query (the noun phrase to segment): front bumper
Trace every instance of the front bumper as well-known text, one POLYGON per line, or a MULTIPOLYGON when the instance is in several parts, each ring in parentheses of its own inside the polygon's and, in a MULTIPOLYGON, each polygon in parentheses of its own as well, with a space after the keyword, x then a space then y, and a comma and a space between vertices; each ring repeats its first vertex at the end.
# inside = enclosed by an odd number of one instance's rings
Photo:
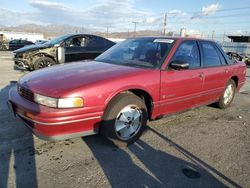
POLYGON ((15 62, 14 66, 19 69, 23 70, 27 70, 29 67, 29 66, 27 62, 28 60, 27 59, 19 58, 13 58, 14 64, 15 62))
POLYGON ((80 137, 84 136, 98 133, 99 126, 103 112, 101 111, 102 107, 90 108, 59 109, 51 108, 40 105, 30 101, 23 98, 18 94, 17 89, 13 87, 9 93, 9 99, 8 104, 11 110, 17 118, 23 121, 32 131, 36 136, 42 139, 47 140, 61 140, 76 137, 80 137))

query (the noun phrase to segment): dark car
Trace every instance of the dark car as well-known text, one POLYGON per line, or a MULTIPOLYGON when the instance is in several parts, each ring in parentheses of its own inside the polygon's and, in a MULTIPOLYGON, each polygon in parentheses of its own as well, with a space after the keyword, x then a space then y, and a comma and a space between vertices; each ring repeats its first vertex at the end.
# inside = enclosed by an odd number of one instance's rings
POLYGON ((25 46, 34 44, 33 42, 25 40, 19 39, 15 39, 10 41, 9 40, 8 50, 16 50, 25 46))
POLYGON ((227 52, 226 54, 228 55, 231 60, 242 61, 248 66, 250 66, 250 57, 246 55, 242 54, 239 54, 235 52, 227 52))
POLYGON ((38 136, 43 139, 56 140, 78 137, 99 133, 116 144, 131 144, 139 138, 145 128, 148 120, 154 120, 169 114, 208 104, 215 103, 221 108, 226 108, 230 106, 236 93, 246 81, 246 67, 243 62, 231 61, 224 52, 215 42, 206 40, 186 38, 146 37, 129 39, 114 46, 92 61, 80 62, 55 66, 32 72, 19 79, 17 87, 12 87, 9 93, 9 106, 18 117, 38 136))
POLYGON ((49 41, 47 40, 36 40, 35 44, 43 44, 49 41))
POLYGON ((93 59, 102 53, 115 44, 114 42, 98 36, 86 34, 68 34, 53 39, 49 41, 42 44, 28 46, 14 51, 15 55, 14 58, 15 64, 18 68, 31 70, 35 70, 56 64, 74 61, 89 59, 93 59))
POLYGON ((237 53, 235 52, 227 52, 226 54, 228 55, 230 59, 240 61, 242 61, 243 57, 237 53))

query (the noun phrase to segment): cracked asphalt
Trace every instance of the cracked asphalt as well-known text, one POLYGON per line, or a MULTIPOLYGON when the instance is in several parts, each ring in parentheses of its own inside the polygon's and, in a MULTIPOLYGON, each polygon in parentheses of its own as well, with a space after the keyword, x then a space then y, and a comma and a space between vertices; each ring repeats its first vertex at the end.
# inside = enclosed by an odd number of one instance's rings
POLYGON ((193 187, 250 187, 250 69, 247 70, 247 83, 236 96, 232 106, 224 111, 212 106, 205 106, 170 116, 160 120, 149 122, 147 130, 138 142, 126 148, 119 149, 111 145, 97 135, 55 142, 46 142, 35 137, 30 132, 21 122, 17 121, 9 111, 6 102, 9 89, 15 86, 15 81, 26 72, 13 70, 12 53, 0 51, 0 188, 11 187, 59 187, 63 188, 76 187, 193 187))

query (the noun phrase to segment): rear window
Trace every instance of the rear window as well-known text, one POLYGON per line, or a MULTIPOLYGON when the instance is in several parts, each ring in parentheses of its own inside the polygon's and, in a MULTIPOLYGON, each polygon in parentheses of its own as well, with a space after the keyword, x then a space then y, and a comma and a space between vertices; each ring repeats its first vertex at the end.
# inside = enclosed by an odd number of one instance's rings
POLYGON ((221 61, 218 53, 214 45, 210 42, 205 41, 201 41, 201 43, 203 54, 203 63, 204 67, 208 67, 219 66, 221 65, 221 61))

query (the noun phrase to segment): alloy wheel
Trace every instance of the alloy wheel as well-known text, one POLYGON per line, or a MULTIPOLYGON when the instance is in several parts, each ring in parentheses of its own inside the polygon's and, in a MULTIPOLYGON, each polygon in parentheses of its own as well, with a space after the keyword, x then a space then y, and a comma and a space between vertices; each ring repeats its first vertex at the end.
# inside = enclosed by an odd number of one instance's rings
POLYGON ((142 125, 142 111, 136 107, 131 105, 124 107, 118 114, 115 123, 115 130, 118 137, 123 140, 127 140, 131 138, 135 135, 136 135, 142 125))

